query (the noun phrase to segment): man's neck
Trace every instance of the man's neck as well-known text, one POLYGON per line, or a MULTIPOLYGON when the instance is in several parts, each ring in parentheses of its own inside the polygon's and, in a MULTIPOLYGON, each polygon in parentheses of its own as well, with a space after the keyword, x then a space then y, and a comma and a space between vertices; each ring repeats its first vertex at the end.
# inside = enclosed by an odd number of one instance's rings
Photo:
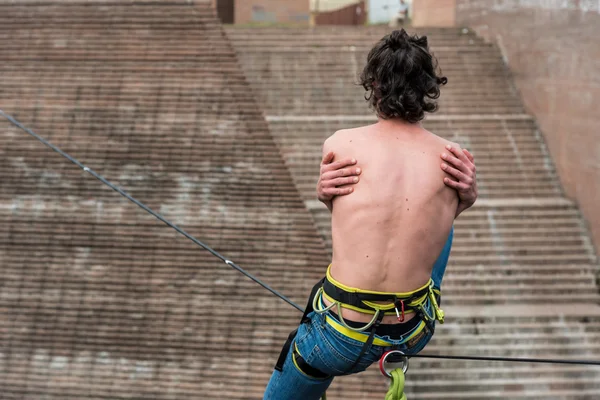
POLYGON ((399 118, 394 118, 386 119, 378 118, 378 125, 384 129, 397 130, 399 129, 407 132, 421 130, 423 129, 421 122, 411 123, 406 121, 399 118))

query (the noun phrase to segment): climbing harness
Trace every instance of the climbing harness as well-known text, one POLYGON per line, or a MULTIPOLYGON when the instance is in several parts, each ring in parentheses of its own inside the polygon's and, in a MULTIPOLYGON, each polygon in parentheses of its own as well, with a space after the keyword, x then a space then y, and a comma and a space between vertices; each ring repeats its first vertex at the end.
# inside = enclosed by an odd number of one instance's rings
MULTIPOLYGON (((307 306, 303 309, 291 300, 240 267, 213 249, 174 224, 100 175, 40 136, 0 109, 0 115, 16 126, 24 131, 49 148, 68 160, 153 216, 227 264, 303 313, 301 323, 309 322, 307 316, 311 311, 318 311, 313 306, 317 294, 321 294, 333 300, 331 306, 317 309, 320 314, 330 310, 336 305, 341 312, 341 307, 338 295, 345 296, 343 292, 349 292, 349 306, 354 307, 358 303, 362 312, 366 311, 374 314, 373 320, 357 332, 371 328, 371 332, 361 352, 360 359, 368 347, 367 343, 375 341, 374 333, 386 313, 393 309, 400 323, 408 312, 424 312, 419 307, 419 299, 399 297, 393 300, 393 306, 386 307, 378 304, 368 302, 378 301, 368 294, 365 298, 363 291, 348 291, 338 282, 324 278, 313 287, 307 306), (336 289, 332 290, 328 283, 328 290, 323 287, 328 280, 336 289)), ((410 357, 420 358, 519 362, 536 363, 570 364, 596 366, 600 366, 600 360, 573 360, 526 358, 464 356, 431 355, 415 354, 410 357)), ((386 400, 406 400, 406 397, 398 397, 398 393, 403 391, 404 381, 404 372, 397 368, 389 372, 392 382, 390 389, 395 388, 396 390, 389 399, 386 395, 386 400)), ((426 294, 430 299, 433 306, 435 315, 423 313, 422 318, 435 319, 443 323, 444 316, 443 311, 439 308, 437 298, 440 292, 428 285, 426 294)), ((289 335, 275 367, 280 371, 296 334, 297 329, 289 335), (282 359, 285 350, 285 355, 282 359)), ((344 321, 339 311, 340 321, 350 333, 358 328, 351 327, 344 321)), ((298 366, 307 365, 298 352, 295 361, 298 366)))
POLYGON ((433 333, 435 320, 444 323, 444 312, 438 307, 439 290, 434 289, 432 280, 422 287, 410 292, 402 293, 390 293, 371 291, 350 287, 339 282, 331 276, 331 265, 329 265, 322 287, 317 290, 312 300, 312 309, 319 314, 326 314, 335 307, 337 311, 337 320, 329 315, 325 315, 326 322, 334 329, 346 336, 364 342, 362 349, 349 371, 355 367, 372 344, 383 346, 391 346, 390 342, 374 337, 385 315, 395 315, 400 323, 405 322, 406 313, 416 313, 420 324, 403 340, 403 344, 418 336, 427 328, 433 333), (361 327, 353 327, 346 322, 343 317, 343 307, 364 313, 373 314, 372 320, 361 327), (324 298, 330 302, 329 306, 320 308, 318 303, 324 298), (428 303, 433 310, 430 314, 427 310, 428 303), (367 329, 370 332, 365 339, 367 329))
POLYGON ((405 314, 415 312, 430 324, 435 320, 444 323, 444 313, 438 305, 438 299, 440 295, 440 290, 433 287, 433 279, 423 286, 411 292, 399 293, 390 293, 364 290, 347 286, 334 279, 331 274, 331 265, 329 265, 323 285, 313 299, 313 309, 318 313, 325 313, 336 307, 339 320, 347 329, 358 332, 364 331, 370 328, 381 315, 395 315, 400 323, 405 322, 405 314), (371 321, 364 326, 357 328, 349 326, 342 317, 342 307, 364 313, 373 314, 371 321), (322 296, 332 304, 320 310, 317 303, 322 296), (429 313, 426 306, 429 299, 434 312, 429 313), (380 304, 386 302, 388 304, 380 304))
MULTIPOLYGON (((408 342, 421 334, 426 329, 433 333, 433 326, 436 320, 443 323, 444 313, 438 306, 439 290, 434 289, 432 281, 414 291, 403 293, 389 293, 363 290, 347 286, 339 282, 331 276, 331 264, 327 270, 326 277, 322 279, 313 286, 301 320, 300 324, 310 323, 309 313, 325 314, 325 322, 330 326, 347 337, 363 342, 359 355, 348 369, 347 374, 352 371, 373 344, 380 346, 392 346, 393 344, 375 336, 385 315, 396 315, 399 322, 404 322, 407 313, 416 313, 419 319, 418 324, 409 335, 402 339, 402 343, 408 342), (343 308, 347 308, 372 315, 371 321, 360 327, 351 326, 342 316, 343 308), (336 318, 329 314, 335 307, 337 312, 336 318), (323 302, 324 297, 331 303, 326 307, 323 302), (428 306, 434 311, 428 312, 428 306)), ((289 352, 292 351, 292 360, 296 368, 309 377, 326 379, 331 376, 307 364, 295 346, 294 342, 298 329, 297 327, 288 337, 281 351, 274 369, 281 372, 289 352)), ((401 354, 398 350, 387 354, 401 354)), ((385 362, 386 356, 380 363, 380 368, 385 362)))

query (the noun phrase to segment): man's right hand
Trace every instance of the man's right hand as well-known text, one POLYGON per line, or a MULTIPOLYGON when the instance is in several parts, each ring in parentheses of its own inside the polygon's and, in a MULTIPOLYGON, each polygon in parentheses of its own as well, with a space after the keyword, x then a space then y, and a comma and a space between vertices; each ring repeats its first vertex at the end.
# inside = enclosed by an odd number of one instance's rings
POLYGON ((328 152, 323 158, 320 167, 320 176, 317 185, 317 198, 331 209, 331 200, 336 196, 347 195, 353 192, 353 187, 346 186, 356 184, 359 180, 358 176, 361 172, 360 168, 353 167, 358 162, 354 159, 347 159, 333 162, 335 155, 333 152, 328 152))

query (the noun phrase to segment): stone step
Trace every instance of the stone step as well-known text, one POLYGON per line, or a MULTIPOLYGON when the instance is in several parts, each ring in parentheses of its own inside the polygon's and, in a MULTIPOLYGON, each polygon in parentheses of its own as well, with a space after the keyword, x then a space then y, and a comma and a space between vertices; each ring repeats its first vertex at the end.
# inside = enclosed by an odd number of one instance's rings
POLYGON ((471 265, 476 264, 501 263, 501 262, 510 263, 520 263, 526 265, 537 263, 557 264, 572 263, 594 263, 598 261, 595 256, 591 254, 579 254, 553 254, 549 257, 544 254, 536 255, 520 255, 522 256, 501 254, 495 255, 465 255, 463 256, 459 255, 452 257, 452 263, 462 263, 471 265))
MULTIPOLYGON (((313 38, 329 39, 336 38, 340 41, 347 40, 351 40, 370 39, 372 37, 379 38, 395 29, 382 26, 363 26, 359 27, 355 26, 319 26, 308 28, 304 27, 300 28, 286 26, 280 27, 271 27, 267 26, 255 27, 246 27, 238 25, 225 25, 224 28, 228 36, 240 39, 269 38, 276 42, 282 37, 296 38, 306 36, 313 38)), ((426 35, 440 39, 447 39, 454 42, 463 38, 468 38, 478 41, 482 41, 481 37, 477 36, 473 30, 461 28, 440 28, 434 27, 418 28, 412 27, 407 27, 407 31, 411 34, 426 35)))
POLYGON ((454 294, 450 291, 446 291, 443 300, 445 305, 474 305, 485 304, 489 305, 500 304, 508 305, 521 304, 531 304, 538 305, 547 304, 559 294, 568 300, 563 303, 567 304, 587 302, 592 304, 596 304, 598 300, 598 291, 590 289, 580 292, 576 289, 568 290, 555 290, 541 291, 543 290, 528 291, 528 293, 522 293, 515 289, 509 288, 503 291, 499 288, 496 292, 483 290, 473 291, 468 294, 454 294))
MULTIPOLYGON (((311 71, 315 70, 315 66, 298 64, 294 65, 286 65, 282 57, 265 52, 242 53, 237 56, 241 61, 248 64, 244 72, 250 77, 263 79, 265 85, 276 86, 267 79, 270 74, 277 73, 282 74, 291 71, 296 73, 298 79, 290 83, 290 87, 305 87, 312 90, 321 89, 310 85, 316 79, 326 87, 335 87, 349 91, 357 88, 350 85, 340 85, 344 82, 348 82, 349 73, 361 73, 362 65, 365 61, 367 54, 339 51, 307 52, 303 56, 285 55, 298 63, 310 61, 328 68, 322 72, 323 76, 329 76, 333 79, 329 81, 311 75, 311 71), (271 56, 271 60, 264 58, 271 56)), ((494 83, 500 82, 507 83, 507 72, 497 54, 489 52, 474 52, 464 56, 452 52, 440 54, 438 62, 448 65, 442 69, 443 75, 453 76, 457 79, 441 89, 444 90, 452 90, 455 82, 463 86, 467 85, 471 77, 480 73, 491 79, 481 84, 491 90, 497 90, 494 83), (465 64, 476 59, 477 63, 465 70, 465 64)))
POLYGON ((564 273, 554 274, 551 276, 545 276, 541 275, 537 276, 515 274, 517 275, 508 275, 499 274, 495 276, 488 274, 483 275, 474 271, 472 274, 464 275, 458 275, 449 271, 444 280, 444 287, 455 287, 468 284, 471 285, 482 285, 487 286, 493 284, 497 284, 500 278, 502 283, 517 289, 521 288, 526 288, 539 285, 540 286, 573 286, 578 285, 581 287, 589 287, 598 290, 595 286, 595 274, 590 271, 587 273, 581 273, 576 275, 564 273))
POLYGON ((447 271, 448 277, 464 274, 470 275, 473 274, 481 274, 485 273, 494 276, 502 276, 502 277, 515 275, 526 276, 530 275, 535 276, 546 274, 570 273, 575 275, 594 274, 598 271, 598 266, 593 264, 576 264, 542 265, 528 265, 526 269, 521 265, 517 264, 511 265, 496 265, 492 264, 480 265, 475 268, 471 265, 465 266, 451 263, 452 267, 447 271))
MULTIPOLYGON (((48 33, 52 34, 52 39, 66 37, 74 40, 71 44, 76 46, 86 40, 92 40, 96 43, 101 43, 107 46, 122 43, 130 44, 140 42, 149 37, 156 37, 160 40, 165 41, 175 37, 185 37, 189 39, 204 40, 213 37, 220 37, 221 33, 217 25, 207 21, 208 30, 200 34, 193 34, 172 24, 156 25, 145 32, 141 32, 134 37, 128 37, 124 34, 131 32, 131 27, 114 23, 109 32, 91 27, 82 32, 78 32, 77 38, 73 38, 73 27, 56 24, 50 30, 48 26, 40 25, 27 26, 27 21, 17 24, 3 25, 0 29, 0 38, 33 39, 29 44, 35 46, 40 44, 49 39, 48 33), (170 35, 161 35, 166 30, 170 35)), ((341 41, 331 37, 316 38, 304 35, 296 36, 291 36, 286 40, 264 37, 257 38, 253 37, 249 38, 228 35, 239 47, 258 49, 302 47, 317 49, 327 47, 369 49, 384 36, 383 35, 370 38, 345 38, 341 41)), ((433 38, 428 38, 431 42, 431 48, 459 48, 483 50, 492 49, 495 47, 480 40, 475 41, 469 38, 459 40, 438 38, 437 42, 433 42, 433 38)), ((174 47, 183 43, 173 41, 174 47)), ((145 46, 153 45, 146 42, 145 46)), ((9 43, 9 47, 15 44, 9 43)), ((183 24, 187 24, 184 19, 183 24)))
MULTIPOLYGON (((430 342, 427 347, 428 351, 441 353, 450 346, 459 346, 459 348, 468 348, 470 352, 489 352, 488 354, 504 352, 508 346, 511 352, 515 352, 520 357, 532 358, 527 353, 538 351, 547 351, 551 354, 556 354, 555 358, 559 358, 561 354, 557 351, 569 351, 578 349, 582 349, 590 354, 600 354, 600 327, 596 327, 596 331, 585 333, 571 332, 558 335, 549 334, 541 335, 526 335, 524 336, 519 333, 507 334, 505 337, 498 333, 492 333, 486 336, 477 335, 477 345, 473 345, 474 337, 462 334, 453 337, 449 337, 447 332, 436 329, 437 340, 430 342)), ((571 357, 576 353, 570 353, 571 357)))
MULTIPOLYGON (((329 51, 333 54, 358 54, 362 59, 366 59, 367 54, 378 41, 377 39, 371 42, 359 43, 358 42, 346 44, 304 41, 296 44, 292 43, 276 44, 271 45, 263 43, 247 43, 241 40, 233 46, 241 52, 246 52, 252 56, 259 54, 269 55, 270 54, 287 54, 294 58, 300 51, 306 55, 319 55, 329 51)), ((453 57, 460 60, 460 56, 467 57, 477 54, 482 54, 490 58, 498 55, 498 53, 494 53, 495 48, 486 44, 474 44, 466 43, 462 44, 448 43, 441 41, 430 46, 431 53, 437 58, 444 59, 447 57, 453 57)), ((474 65, 474 69, 480 66, 474 65)))

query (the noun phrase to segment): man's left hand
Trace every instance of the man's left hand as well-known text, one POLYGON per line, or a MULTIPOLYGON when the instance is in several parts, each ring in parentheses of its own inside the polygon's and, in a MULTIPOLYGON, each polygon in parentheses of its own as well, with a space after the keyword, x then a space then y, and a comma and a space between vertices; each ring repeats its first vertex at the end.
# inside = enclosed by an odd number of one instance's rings
POLYGON ((471 207, 476 201, 478 194, 476 178, 476 169, 473 155, 466 149, 460 149, 449 145, 445 148, 449 151, 444 153, 440 156, 445 162, 441 164, 441 169, 457 180, 445 178, 444 183, 457 191, 459 198, 459 203, 456 215, 457 216, 463 211, 471 207))

